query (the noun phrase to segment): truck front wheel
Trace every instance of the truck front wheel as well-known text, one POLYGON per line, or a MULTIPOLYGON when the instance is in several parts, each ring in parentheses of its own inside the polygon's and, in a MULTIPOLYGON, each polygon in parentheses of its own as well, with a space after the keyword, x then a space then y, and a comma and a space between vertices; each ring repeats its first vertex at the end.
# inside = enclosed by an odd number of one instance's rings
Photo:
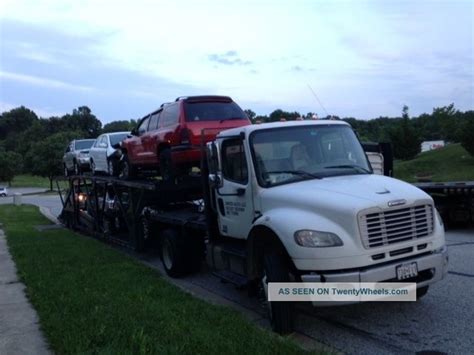
POLYGON ((291 302, 272 302, 268 301, 268 283, 273 282, 290 282, 289 268, 286 258, 275 250, 269 250, 264 253, 264 261, 263 265, 264 269, 264 273, 262 279, 262 287, 264 291, 272 328, 276 332, 280 334, 287 334, 293 332, 294 314, 293 306, 291 302))

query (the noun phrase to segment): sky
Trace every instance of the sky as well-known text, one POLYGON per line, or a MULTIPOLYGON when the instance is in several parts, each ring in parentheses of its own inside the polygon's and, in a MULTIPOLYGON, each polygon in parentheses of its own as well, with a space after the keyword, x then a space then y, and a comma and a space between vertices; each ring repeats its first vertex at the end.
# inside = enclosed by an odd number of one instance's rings
POLYGON ((23 105, 33 110, 42 117, 64 114, 86 104, 103 123, 124 119, 139 118, 178 96, 210 94, 229 95, 244 109, 251 109, 258 114, 268 114, 278 108, 288 111, 309 112, 367 119, 382 116, 400 116, 403 105, 408 104, 412 117, 454 102, 456 109, 466 111, 474 108, 474 0, 391 1, 387 0, 361 1, 276 0, 247 1, 139 0, 129 1, 113 0, 0 0, 0 112, 23 105))

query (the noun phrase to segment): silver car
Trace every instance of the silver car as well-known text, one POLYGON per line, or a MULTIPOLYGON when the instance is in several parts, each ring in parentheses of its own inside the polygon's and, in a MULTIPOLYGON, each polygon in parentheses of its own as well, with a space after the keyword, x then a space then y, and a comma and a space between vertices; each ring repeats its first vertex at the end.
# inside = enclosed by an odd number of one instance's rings
POLYGON ((4 197, 8 196, 8 191, 6 187, 1 187, 0 185, 0 197, 4 197))
POLYGON ((89 151, 90 157, 90 167, 93 174, 101 173, 105 173, 109 175, 115 175, 114 162, 112 158, 116 150, 113 146, 119 143, 130 135, 130 132, 115 132, 103 134, 97 138, 95 142, 89 151))
POLYGON ((90 169, 90 164, 89 149, 91 148, 95 141, 94 139, 82 139, 80 140, 75 140, 71 141, 66 149, 65 153, 63 157, 63 163, 64 175, 67 176, 72 173, 76 175, 80 174, 82 171, 90 169))

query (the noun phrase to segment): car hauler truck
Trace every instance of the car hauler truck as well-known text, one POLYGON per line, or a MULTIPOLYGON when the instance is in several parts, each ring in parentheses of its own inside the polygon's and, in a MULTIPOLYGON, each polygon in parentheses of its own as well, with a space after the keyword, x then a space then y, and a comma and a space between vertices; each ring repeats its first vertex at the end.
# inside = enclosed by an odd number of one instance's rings
MULTIPOLYGON (((69 177, 69 192, 65 198, 61 219, 69 226, 140 250, 157 240, 165 270, 173 278, 198 270, 205 259, 222 279, 264 294, 269 282, 416 282, 418 298, 426 293, 430 284, 441 280, 447 271, 448 260, 443 224, 430 196, 414 186, 386 176, 374 174, 357 136, 346 122, 338 121, 299 121, 245 126, 220 132, 214 141, 202 145, 203 155, 200 175, 166 183, 158 180, 124 181, 112 177, 80 176, 69 177)), ((281 333, 291 332, 293 319, 293 302, 267 302, 273 329, 281 333)))

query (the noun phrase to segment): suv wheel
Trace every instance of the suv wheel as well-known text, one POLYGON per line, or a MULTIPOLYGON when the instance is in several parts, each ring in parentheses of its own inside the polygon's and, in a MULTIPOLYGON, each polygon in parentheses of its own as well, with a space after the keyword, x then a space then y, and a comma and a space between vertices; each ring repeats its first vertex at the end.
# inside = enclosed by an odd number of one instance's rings
POLYGON ((73 168, 74 174, 75 175, 80 175, 80 169, 77 163, 78 162, 74 162, 73 168))
POLYGON ((165 148, 160 152, 159 159, 159 166, 160 174, 164 182, 170 182, 174 181, 175 175, 174 167, 172 162, 171 151, 169 148, 165 148))
POLYGON ((96 175, 96 165, 94 161, 92 159, 91 161, 91 165, 90 163, 91 169, 91 173, 92 175, 96 175))
POLYGON ((126 180, 132 179, 137 176, 136 175, 136 168, 131 165, 127 154, 124 154, 122 159, 120 163, 120 169, 119 178, 126 180))

